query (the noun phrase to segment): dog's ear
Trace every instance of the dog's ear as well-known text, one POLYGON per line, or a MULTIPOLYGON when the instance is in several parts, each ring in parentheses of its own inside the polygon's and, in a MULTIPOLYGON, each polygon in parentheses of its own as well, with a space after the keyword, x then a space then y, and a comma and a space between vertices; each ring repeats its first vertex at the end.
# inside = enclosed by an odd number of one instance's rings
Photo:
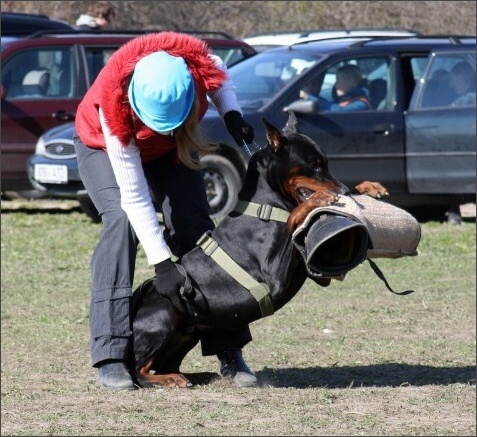
POLYGON ((297 133, 298 132, 297 125, 297 119, 295 113, 292 111, 288 111, 289 117, 287 122, 283 130, 283 134, 286 135, 293 133, 297 133))
POLYGON ((266 135, 269 146, 277 153, 282 152, 285 147, 287 143, 287 139, 276 127, 269 123, 266 119, 262 117, 262 120, 265 126, 266 130, 266 135))

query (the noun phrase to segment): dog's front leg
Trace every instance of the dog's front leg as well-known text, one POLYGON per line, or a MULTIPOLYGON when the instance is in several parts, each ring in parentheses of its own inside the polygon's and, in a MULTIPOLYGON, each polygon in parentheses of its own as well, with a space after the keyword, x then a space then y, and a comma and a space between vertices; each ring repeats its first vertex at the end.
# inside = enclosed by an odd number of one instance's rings
POLYGON ((388 196, 389 194, 388 190, 378 182, 364 181, 354 187, 354 192, 361 194, 366 194, 372 197, 381 199, 384 196, 388 196))
POLYGON ((324 200, 321 193, 314 193, 304 202, 295 207, 288 217, 287 223, 288 229, 292 232, 302 224, 311 211, 317 208, 327 206, 337 200, 337 197, 333 195, 328 197, 328 198, 324 200))

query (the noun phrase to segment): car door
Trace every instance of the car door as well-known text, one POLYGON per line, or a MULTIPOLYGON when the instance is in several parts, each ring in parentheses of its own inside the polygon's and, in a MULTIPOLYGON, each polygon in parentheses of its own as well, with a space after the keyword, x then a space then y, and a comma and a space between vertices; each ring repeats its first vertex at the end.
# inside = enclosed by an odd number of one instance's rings
POLYGON ((405 117, 406 129, 406 170, 410 193, 426 193, 475 194, 476 190, 476 105, 475 100, 476 62, 475 45, 472 49, 453 48, 436 51, 430 54, 424 74, 412 97, 410 108, 405 117), (470 78, 472 85, 459 99, 448 99, 448 83, 454 67, 460 63, 466 64, 474 73, 470 78))
POLYGON ((396 78, 398 74, 396 61, 391 55, 368 55, 364 56, 343 57, 337 61, 329 61, 325 67, 320 67, 301 83, 299 94, 303 97, 302 89, 312 92, 317 97, 316 101, 317 111, 298 112, 300 131, 314 139, 325 151, 328 157, 331 172, 344 183, 351 187, 364 179, 379 181, 392 192, 401 192, 405 190, 404 144, 403 115, 396 103, 399 83, 396 78), (360 68, 363 76, 363 88, 365 88, 372 103, 372 109, 350 111, 330 109, 322 109, 333 100, 335 90, 336 70, 345 65, 355 65, 360 68))
POLYGON ((74 50, 72 46, 57 46, 53 47, 38 47, 22 50, 15 53, 2 62, 1 78, 2 82, 2 137, 1 146, 2 162, 1 166, 3 190, 31 189, 27 178, 26 169, 27 158, 34 152, 36 142, 39 136, 49 129, 71 119, 80 100, 76 87, 77 81, 74 50), (8 186, 13 183, 13 187, 8 186))

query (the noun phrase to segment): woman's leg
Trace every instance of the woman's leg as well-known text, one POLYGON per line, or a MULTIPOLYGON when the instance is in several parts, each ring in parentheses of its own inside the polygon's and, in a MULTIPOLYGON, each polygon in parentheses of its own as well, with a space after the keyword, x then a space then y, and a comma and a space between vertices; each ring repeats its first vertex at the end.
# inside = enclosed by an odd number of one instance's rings
MULTIPOLYGON (((213 230, 215 226, 209 215, 210 209, 208 202, 202 173, 175 162, 175 151, 162 158, 143 165, 149 185, 162 209, 166 228, 165 235, 172 252, 179 258, 194 248, 198 239, 207 231, 213 230)), ((204 333, 201 340, 202 351, 203 355, 218 355, 221 362, 221 370, 223 375, 231 378, 239 385, 247 386, 256 385, 257 380, 242 358, 241 348, 251 341, 252 337, 248 325, 238 329, 226 331, 204 333)))
POLYGON ((138 241, 126 215, 120 204, 120 194, 108 156, 104 151, 87 147, 75 136, 74 140, 80 174, 86 189, 102 219, 102 227, 98 243, 91 258, 90 346, 92 365, 97 368, 111 361, 126 361, 129 341, 132 333, 129 313, 138 241))

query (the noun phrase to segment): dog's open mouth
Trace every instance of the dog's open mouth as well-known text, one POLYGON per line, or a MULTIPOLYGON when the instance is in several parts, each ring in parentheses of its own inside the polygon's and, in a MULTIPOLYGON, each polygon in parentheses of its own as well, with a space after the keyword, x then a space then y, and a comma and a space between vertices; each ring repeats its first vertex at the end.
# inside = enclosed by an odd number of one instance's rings
POLYGON ((295 197, 297 201, 298 204, 302 203, 308 200, 315 192, 315 191, 305 187, 298 187, 298 188, 295 192, 295 197))
POLYGON ((289 188, 291 194, 298 205, 304 203, 313 199, 313 202, 318 203, 323 203, 323 205, 331 204, 339 199, 340 194, 332 184, 319 182, 311 178, 303 176, 297 176, 289 179, 289 188))

